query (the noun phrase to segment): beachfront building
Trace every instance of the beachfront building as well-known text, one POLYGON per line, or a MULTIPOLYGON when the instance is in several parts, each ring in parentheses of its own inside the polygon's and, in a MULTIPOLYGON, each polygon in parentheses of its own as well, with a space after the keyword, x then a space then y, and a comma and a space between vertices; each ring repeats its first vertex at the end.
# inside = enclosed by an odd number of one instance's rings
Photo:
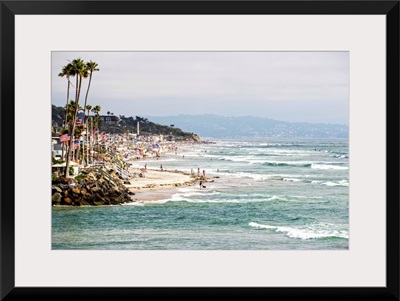
POLYGON ((57 160, 60 160, 62 155, 62 145, 60 141, 59 137, 52 137, 52 144, 51 142, 52 150, 52 157, 57 160))
POLYGON ((118 117, 113 115, 110 116, 106 115, 100 115, 100 121, 105 124, 110 125, 115 125, 117 124, 119 119, 118 117))

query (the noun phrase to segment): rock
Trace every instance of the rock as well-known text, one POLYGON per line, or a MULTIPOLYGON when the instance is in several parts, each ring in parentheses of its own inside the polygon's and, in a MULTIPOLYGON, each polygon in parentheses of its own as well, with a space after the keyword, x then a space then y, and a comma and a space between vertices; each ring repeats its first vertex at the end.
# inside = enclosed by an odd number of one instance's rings
POLYGON ((84 200, 81 200, 80 203, 80 205, 91 205, 88 201, 84 200))
POLYGON ((57 192, 53 194, 52 197, 52 202, 55 203, 61 203, 62 196, 61 193, 57 192))
POLYGON ((97 192, 101 190, 101 188, 97 186, 93 187, 91 189, 92 192, 97 192))
POLYGON ((101 169, 93 168, 87 168, 84 173, 86 177, 81 177, 77 180, 61 178, 56 185, 53 181, 52 192, 52 204, 60 203, 64 205, 76 206, 89 205, 95 206, 106 205, 119 204, 127 202, 132 202, 131 195, 135 195, 122 184, 130 184, 130 181, 120 179, 118 175, 114 171, 110 172, 105 168, 101 169))
POLYGON ((62 192, 62 189, 59 187, 54 185, 53 184, 52 189, 60 193, 62 192))
POLYGON ((67 184, 59 184, 58 187, 63 190, 70 188, 69 187, 69 185, 67 184))
POLYGON ((65 197, 67 198, 64 198, 64 202, 68 204, 71 204, 72 202, 72 201, 69 197, 65 197))
POLYGON ((69 184, 74 184, 75 182, 76 181, 72 178, 66 178, 66 182, 69 184))

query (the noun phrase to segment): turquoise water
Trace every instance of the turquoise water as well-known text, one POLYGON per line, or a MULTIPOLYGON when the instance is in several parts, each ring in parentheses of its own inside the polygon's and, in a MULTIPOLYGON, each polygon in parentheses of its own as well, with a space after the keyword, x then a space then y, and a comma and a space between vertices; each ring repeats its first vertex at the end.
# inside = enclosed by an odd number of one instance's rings
MULTIPOLYGON (((52 207, 52 249, 129 250, 327 250, 349 249, 349 166, 348 143, 346 139, 325 140, 269 141, 255 139, 247 141, 222 140, 212 144, 202 144, 179 146, 176 154, 169 155, 159 160, 146 160, 147 168, 159 168, 161 163, 166 170, 204 171, 213 182, 206 183, 207 188, 201 190, 198 185, 174 189, 172 196, 147 203, 133 203, 129 205, 96 207, 52 207)), ((144 162, 136 162, 140 167, 144 162)))

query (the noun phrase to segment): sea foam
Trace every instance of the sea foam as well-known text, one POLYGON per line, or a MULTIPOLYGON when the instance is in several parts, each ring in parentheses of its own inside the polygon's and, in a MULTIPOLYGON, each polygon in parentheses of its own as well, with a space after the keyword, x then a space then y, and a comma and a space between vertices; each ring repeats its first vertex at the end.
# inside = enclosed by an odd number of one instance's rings
POLYGON ((333 237, 349 239, 348 229, 343 229, 343 225, 337 225, 325 223, 314 224, 303 226, 296 227, 278 226, 274 226, 252 222, 250 222, 249 226, 260 229, 265 229, 272 230, 278 233, 283 233, 286 237, 301 239, 305 240, 312 239, 317 239, 333 237))
POLYGON ((340 166, 324 164, 314 164, 314 162, 311 166, 311 168, 315 169, 330 170, 328 169, 337 170, 348 170, 349 168, 345 166, 340 166))

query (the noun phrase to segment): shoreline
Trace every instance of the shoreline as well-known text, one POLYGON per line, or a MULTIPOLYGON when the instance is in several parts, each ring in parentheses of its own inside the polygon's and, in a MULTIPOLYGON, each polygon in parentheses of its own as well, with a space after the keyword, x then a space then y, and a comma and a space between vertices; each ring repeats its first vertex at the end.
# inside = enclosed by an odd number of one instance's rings
POLYGON ((140 168, 134 167, 129 167, 129 172, 137 175, 133 178, 129 180, 130 184, 123 184, 127 189, 133 193, 132 199, 134 202, 155 201, 168 198, 176 192, 176 188, 194 186, 200 179, 206 183, 207 179, 193 175, 177 170, 171 170, 165 171, 149 169, 144 173, 145 177, 139 177, 140 168))
POLYGON ((111 154, 105 157, 97 158, 99 164, 82 169, 78 179, 73 178, 69 179, 61 177, 52 182, 52 205, 82 206, 89 205, 91 206, 132 204, 133 205, 145 202, 158 201, 166 200, 176 193, 180 187, 192 187, 201 181, 205 183, 210 181, 207 177, 177 169, 179 166, 174 169, 162 169, 162 165, 158 168, 147 168, 147 159, 167 158, 174 153, 177 154, 177 150, 180 145, 174 143, 173 146, 169 145, 167 149, 162 152, 161 156, 150 153, 146 157, 134 156, 126 150, 120 150, 114 156, 111 154))
MULTIPOLYGON (((142 172, 143 168, 139 166, 144 163, 149 159, 154 159, 154 156, 151 156, 146 159, 132 159, 127 161, 128 164, 132 164, 128 167, 128 172, 134 176, 129 180, 130 184, 123 184, 127 189, 135 195, 131 196, 133 202, 139 203, 163 200, 167 199, 177 192, 177 188, 194 186, 200 181, 207 182, 211 181, 207 177, 198 175, 194 173, 192 174, 177 169, 171 170, 172 169, 163 170, 151 168, 147 168, 145 172, 142 172), (143 177, 138 176, 141 172, 145 176, 143 177)), ((179 143, 176 143, 163 153, 162 157, 167 158, 176 153, 176 148, 183 145, 179 143)), ((179 153, 183 155, 185 152, 182 153, 182 149, 179 149, 179 153)))

